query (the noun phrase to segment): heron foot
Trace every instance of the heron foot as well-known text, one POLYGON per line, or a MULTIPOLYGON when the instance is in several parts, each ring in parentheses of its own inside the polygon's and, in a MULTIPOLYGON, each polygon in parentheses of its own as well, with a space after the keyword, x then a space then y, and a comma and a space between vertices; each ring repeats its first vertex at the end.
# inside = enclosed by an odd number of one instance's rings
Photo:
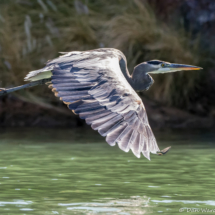
POLYGON ((0 88, 0 96, 6 94, 6 89, 4 88, 0 88))
POLYGON ((157 152, 157 156, 158 154, 160 156, 165 154, 170 150, 171 146, 168 147, 162 150, 157 152))

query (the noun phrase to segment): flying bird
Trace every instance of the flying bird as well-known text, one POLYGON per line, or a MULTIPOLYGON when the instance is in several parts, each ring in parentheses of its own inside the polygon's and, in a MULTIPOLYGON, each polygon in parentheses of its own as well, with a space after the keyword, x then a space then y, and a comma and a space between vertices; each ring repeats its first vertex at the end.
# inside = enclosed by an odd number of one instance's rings
POLYGON ((131 149, 135 156, 140 158, 141 153, 150 161, 150 153, 156 154, 160 152, 156 140, 149 124, 148 119, 144 105, 141 99, 136 92, 148 90, 154 82, 152 77, 148 74, 156 74, 174 72, 184 70, 198 70, 203 68, 189 65, 175 64, 158 60, 153 60, 141 63, 134 68, 132 75, 128 72, 126 58, 122 52, 116 49, 110 48, 103 48, 87 51, 75 51, 64 53, 58 58, 48 61, 44 68, 31 72, 25 77, 25 81, 30 81, 30 83, 20 86, 8 89, 0 88, 0 96, 11 92, 30 87, 43 84, 48 84, 56 96, 60 98, 75 114, 78 114, 81 119, 85 119, 87 124, 91 125, 92 129, 97 130, 101 136, 106 137, 106 141, 111 147, 117 143, 120 149, 127 152, 131 149))

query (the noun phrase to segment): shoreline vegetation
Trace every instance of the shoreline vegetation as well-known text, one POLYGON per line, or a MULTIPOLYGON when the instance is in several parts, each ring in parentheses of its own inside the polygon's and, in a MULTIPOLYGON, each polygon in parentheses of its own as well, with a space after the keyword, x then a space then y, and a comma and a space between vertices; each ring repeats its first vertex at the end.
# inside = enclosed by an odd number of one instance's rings
MULTIPOLYGON (((124 1, 120 0, 114 1, 80 1, 76 0, 72 1, 66 0, 61 1, 53 0, 39 0, 35 1, 25 0, 14 1, 10 0, 2 0, 0 4, 0 87, 7 88, 24 84, 23 79, 28 72, 43 67, 48 60, 59 56, 58 52, 95 49, 105 47, 119 48, 127 57, 129 70, 131 74, 135 65, 148 60, 157 59, 173 62, 200 66, 205 69, 201 71, 182 72, 163 75, 154 75, 155 82, 149 91, 139 94, 143 99, 152 127, 161 128, 184 128, 188 127, 195 128, 206 128, 215 126, 215 90, 209 81, 213 80, 215 68, 213 57, 207 50, 203 50, 201 46, 202 36, 186 30, 180 23, 166 22, 156 12, 156 4, 150 6, 146 1, 140 0, 124 1)), ((0 126, 76 126, 85 124, 71 113, 52 93, 47 87, 34 87, 0 99, 0 126)))
MULTIPOLYGON (((63 103, 60 106, 56 104, 50 104, 35 97, 33 101, 31 97, 30 99, 26 96, 12 95, 3 97, 0 101, 0 127, 4 128, 13 127, 53 127, 51 128, 69 127, 73 128, 82 126, 89 127, 84 120, 80 119, 77 115, 73 114, 63 103)), ((150 125, 153 129, 159 130, 172 129, 185 129, 189 128, 189 130, 204 129, 214 129, 215 125, 214 119, 210 117, 204 117, 198 116, 176 108, 162 105, 152 100, 142 97, 143 102, 146 108, 146 111, 149 119, 150 125)))

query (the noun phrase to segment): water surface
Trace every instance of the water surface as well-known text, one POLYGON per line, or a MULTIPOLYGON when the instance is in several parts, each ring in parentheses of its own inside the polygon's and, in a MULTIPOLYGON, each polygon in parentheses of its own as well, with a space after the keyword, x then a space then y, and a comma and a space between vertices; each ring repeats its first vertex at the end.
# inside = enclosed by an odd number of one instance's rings
POLYGON ((151 155, 151 162, 144 158, 138 159, 130 152, 126 154, 116 147, 110 147, 97 133, 87 129, 16 129, 14 130, 1 130, 0 137, 0 214, 60 214, 64 215, 71 214, 120 214, 124 215, 135 214, 154 214, 158 213, 171 214, 215 214, 215 161, 214 134, 210 133, 191 133, 155 132, 159 145, 161 149, 171 145, 173 149, 165 156, 151 155), (205 212, 200 210, 214 210, 210 212, 205 212))

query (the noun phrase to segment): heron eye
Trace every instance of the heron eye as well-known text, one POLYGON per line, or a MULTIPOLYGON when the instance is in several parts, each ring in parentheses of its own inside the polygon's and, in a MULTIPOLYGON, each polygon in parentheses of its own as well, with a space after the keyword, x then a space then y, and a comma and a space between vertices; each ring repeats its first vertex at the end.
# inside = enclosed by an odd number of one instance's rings
POLYGON ((161 66, 164 67, 165 65, 163 62, 161 66))

